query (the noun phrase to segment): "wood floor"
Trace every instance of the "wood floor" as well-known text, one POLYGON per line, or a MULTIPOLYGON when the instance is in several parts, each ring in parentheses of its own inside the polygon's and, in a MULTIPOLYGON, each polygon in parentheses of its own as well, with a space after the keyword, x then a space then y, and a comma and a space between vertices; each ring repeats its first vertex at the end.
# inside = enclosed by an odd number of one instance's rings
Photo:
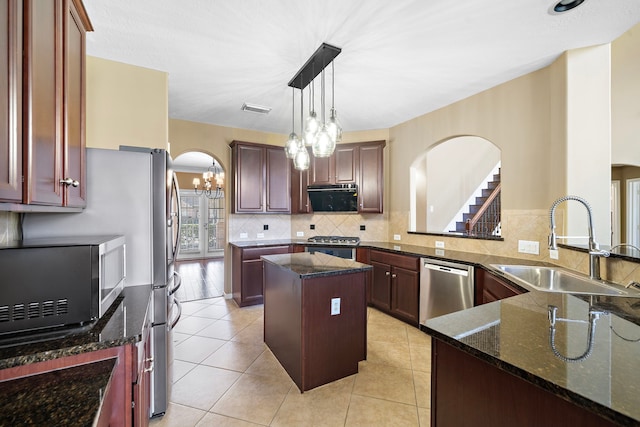
POLYGON ((198 300, 219 297, 223 296, 224 282, 224 258, 213 258, 212 259, 179 261, 176 262, 176 270, 182 279, 180 287, 176 293, 176 298, 182 302, 198 300))

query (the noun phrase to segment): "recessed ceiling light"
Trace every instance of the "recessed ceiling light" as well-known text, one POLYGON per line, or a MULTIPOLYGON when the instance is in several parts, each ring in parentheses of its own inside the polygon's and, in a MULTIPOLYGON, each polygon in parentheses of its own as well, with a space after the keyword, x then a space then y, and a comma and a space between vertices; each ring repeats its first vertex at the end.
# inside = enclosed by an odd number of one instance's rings
POLYGON ((567 12, 568 11, 575 8, 580 5, 585 1, 583 0, 561 0, 553 7, 553 11, 557 13, 567 12))
POLYGON ((253 113, 268 114, 271 110, 271 108, 254 104, 247 103, 243 103, 241 110, 246 111, 255 112, 253 113))

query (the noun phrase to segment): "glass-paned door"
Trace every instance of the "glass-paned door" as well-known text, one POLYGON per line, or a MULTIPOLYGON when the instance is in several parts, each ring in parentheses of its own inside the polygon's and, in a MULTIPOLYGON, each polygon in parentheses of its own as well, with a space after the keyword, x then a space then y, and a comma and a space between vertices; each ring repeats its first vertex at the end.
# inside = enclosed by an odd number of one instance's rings
POLYGON ((181 226, 179 259, 198 258, 205 258, 223 256, 225 242, 225 209, 224 196, 217 199, 210 199, 203 195, 197 195, 191 190, 180 190, 181 214, 181 226))

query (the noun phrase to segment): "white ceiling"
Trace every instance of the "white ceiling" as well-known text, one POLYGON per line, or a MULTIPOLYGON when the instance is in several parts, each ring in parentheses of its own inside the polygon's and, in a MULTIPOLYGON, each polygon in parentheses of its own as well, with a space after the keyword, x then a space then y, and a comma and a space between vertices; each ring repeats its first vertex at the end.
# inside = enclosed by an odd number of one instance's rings
MULTIPOLYGON (((560 15, 549 13, 557 0, 272 0, 133 0, 83 0, 95 30, 87 35, 87 50, 90 55, 163 71, 169 73, 169 117, 232 127, 288 134, 292 123, 292 89, 286 85, 323 41, 343 49, 335 61, 336 110, 345 132, 388 128, 548 65, 565 50, 610 42, 640 21, 640 0, 587 0, 578 8, 560 15), (239 110, 244 101, 273 108, 267 116, 239 110)), ((295 121, 300 117, 299 94, 296 90, 295 121)))

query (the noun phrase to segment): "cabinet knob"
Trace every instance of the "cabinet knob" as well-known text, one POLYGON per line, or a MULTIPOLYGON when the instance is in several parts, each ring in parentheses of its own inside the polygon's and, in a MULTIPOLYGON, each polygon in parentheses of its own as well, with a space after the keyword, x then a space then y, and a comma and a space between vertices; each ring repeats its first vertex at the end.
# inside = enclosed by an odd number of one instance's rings
POLYGON ((79 185, 79 181, 75 180, 74 180, 71 178, 64 178, 66 179, 62 179, 58 182, 61 184, 68 186, 78 187, 79 185))
POLYGON ((396 278, 398 276, 396 274, 392 274, 391 276, 392 278, 396 278))
POLYGON ((389 276, 390 274, 389 270, 388 272, 387 270, 385 273, 386 276, 389 276))

